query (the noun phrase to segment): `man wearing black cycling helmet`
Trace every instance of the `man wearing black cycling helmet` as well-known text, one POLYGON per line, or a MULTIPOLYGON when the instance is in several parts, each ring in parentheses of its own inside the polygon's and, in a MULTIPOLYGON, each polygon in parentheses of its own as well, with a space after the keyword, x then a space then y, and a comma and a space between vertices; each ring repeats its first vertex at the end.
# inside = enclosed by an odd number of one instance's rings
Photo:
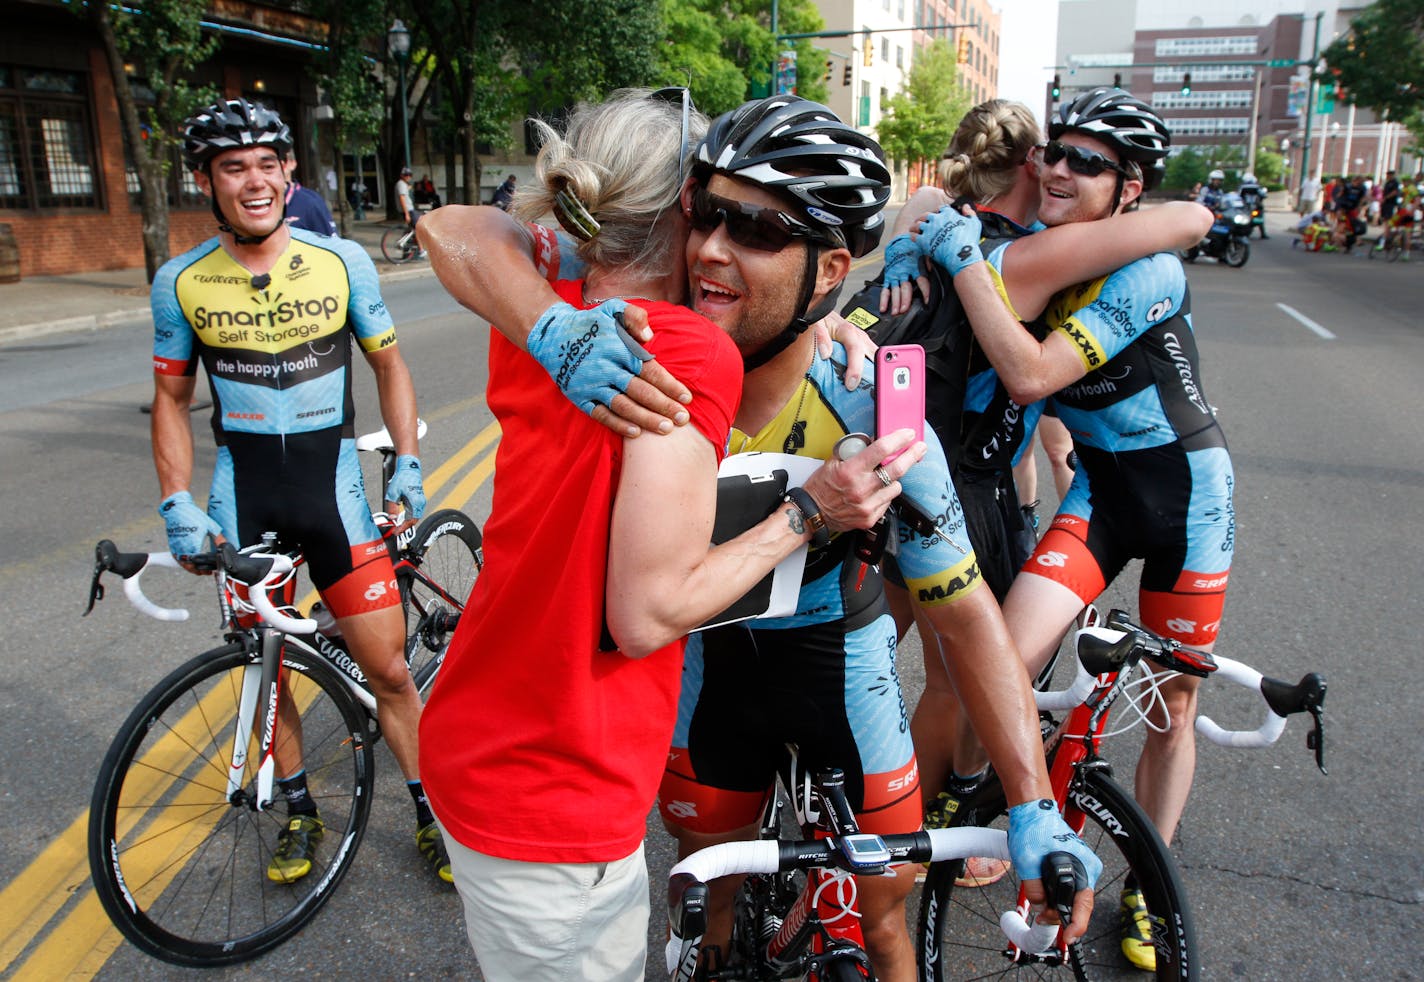
MULTIPOLYGON (((1234 548, 1233 471, 1225 440, 1203 388, 1185 274, 1175 253, 1158 253, 1058 294, 1047 306, 1050 333, 1040 343, 1009 314, 982 262, 973 259, 979 237, 977 220, 943 210, 922 225, 924 246, 939 256, 970 250, 971 261, 954 279, 976 335, 1016 402, 1052 397, 1073 439, 1079 467, 1056 517, 1004 600, 1004 617, 1032 672, 1045 664, 1082 605, 1095 599, 1132 558, 1144 560, 1139 589, 1140 620, 1147 628, 1207 651, 1217 639, 1234 548)), ((1096 219, 1134 206, 1142 191, 1157 185, 1170 144, 1170 132, 1155 110, 1118 89, 1099 87, 1060 107, 1043 154, 1041 220, 1051 226, 1096 219)), ((1136 774, 1136 796, 1169 843, 1186 806, 1195 764, 1193 729, 1198 679, 1180 675, 1161 682, 1167 721, 1154 711, 1136 774)), ((1135 883, 1123 889, 1124 954, 1141 969, 1155 967, 1150 918, 1135 883)))
MULTIPOLYGON (((767 450, 825 460, 848 431, 875 432, 873 386, 845 387, 846 364, 817 359, 808 325, 830 309, 853 259, 878 243, 890 178, 879 147, 820 105, 788 95, 749 103, 711 123, 678 200, 690 229, 687 247, 690 303, 736 341, 747 369, 728 448, 731 453, 767 450)), ((891 833, 918 829, 921 815, 915 760, 894 663, 895 628, 885 606, 879 573, 854 558, 852 535, 813 537, 795 615, 705 631, 689 639, 678 722, 661 791, 661 814, 684 854, 711 843, 753 835, 759 803, 791 741, 808 767, 837 766, 847 773, 847 793, 865 831, 891 833)), ((930 620, 953 657, 950 670, 999 769, 1015 811, 1011 827, 1014 857, 1035 891, 1041 857, 1056 848, 1078 848, 1092 877, 1098 862, 1062 823, 1056 808, 1039 806, 1050 790, 1028 681, 990 592, 981 583, 941 449, 929 432, 926 456, 900 479, 878 478, 934 519, 939 531, 925 536, 896 520, 888 537, 901 543, 901 570, 927 600, 930 620)), ((609 308, 578 311, 526 278, 527 272, 491 254, 509 220, 495 209, 443 209, 418 227, 438 274, 459 300, 492 320, 510 338, 542 349, 561 337, 577 370, 615 379, 628 350, 619 340, 611 357, 598 343, 617 336, 599 316, 609 308)), ((862 929, 879 978, 911 978, 915 959, 905 927, 904 901, 915 880, 912 869, 893 877, 866 877, 860 885, 862 929)), ((537 255, 542 267, 552 276, 569 276, 569 250, 543 241, 537 255)), ((727 937, 729 895, 715 889, 709 942, 727 937)), ((811 529, 842 504, 791 496, 811 529)), ((1092 894, 1082 891, 1073 933, 1085 928, 1092 894)), ((604 391, 629 390, 629 373, 604 391)))
MULTIPOLYGON (((415 392, 369 257, 356 243, 290 226, 284 220, 291 132, 275 111, 234 98, 205 107, 185 121, 182 131, 184 161, 211 202, 220 234, 165 264, 155 277, 150 297, 155 327, 152 441, 170 550, 179 559, 204 551, 207 536, 239 546, 257 545, 266 531, 278 533, 281 548, 302 549, 311 578, 377 697, 380 725, 410 785, 415 802, 418 850, 443 879, 450 880, 448 859, 417 776, 417 730, 421 703, 404 660, 405 626, 391 560, 370 512, 355 448, 351 377, 352 341, 358 343, 375 376, 382 417, 399 455, 395 475, 384 490, 387 512, 406 502, 410 519, 418 518, 425 503, 419 465, 415 392), (217 460, 206 510, 190 494, 194 456, 189 408, 200 361, 211 383, 217 460)), ((297 741, 284 741, 278 756, 278 782, 288 805, 288 822, 264 862, 268 879, 285 883, 309 875, 320 863, 319 777, 309 787, 297 741)))

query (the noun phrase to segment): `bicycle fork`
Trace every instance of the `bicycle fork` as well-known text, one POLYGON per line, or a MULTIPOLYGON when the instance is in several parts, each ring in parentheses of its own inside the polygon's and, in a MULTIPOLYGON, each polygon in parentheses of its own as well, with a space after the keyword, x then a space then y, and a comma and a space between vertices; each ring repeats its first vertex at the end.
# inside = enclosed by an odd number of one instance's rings
POLYGON ((282 686, 282 632, 267 628, 261 629, 261 660, 244 666, 240 698, 233 739, 233 747, 228 770, 227 799, 232 805, 246 804, 260 812, 272 806, 275 775, 275 740, 282 686), (255 731, 259 736, 254 790, 250 801, 244 791, 251 737, 255 731))

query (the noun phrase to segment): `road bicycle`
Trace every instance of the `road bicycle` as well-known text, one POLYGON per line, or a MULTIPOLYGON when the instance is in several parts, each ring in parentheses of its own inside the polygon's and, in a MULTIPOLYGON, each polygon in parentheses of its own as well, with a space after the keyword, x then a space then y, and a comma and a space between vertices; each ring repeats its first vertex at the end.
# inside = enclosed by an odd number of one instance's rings
MULTIPOLYGON (((668 906, 670 937, 665 954, 669 974, 679 982, 763 982, 791 978, 820 982, 852 982, 875 979, 860 929, 856 890, 858 878, 885 875, 892 863, 946 861, 971 855, 1008 856, 1007 836, 1002 831, 983 828, 940 829, 885 836, 860 832, 844 791, 844 774, 834 767, 810 774, 799 769, 796 746, 788 745, 789 764, 782 778, 804 839, 779 839, 787 797, 775 786, 764 805, 757 840, 725 843, 700 850, 677 863, 669 874, 668 906), (732 932, 727 948, 701 946, 707 923, 707 883, 717 877, 746 875, 734 898, 732 932)), ((1044 928, 1020 911, 1005 911, 1001 928, 1005 937, 1031 947, 1044 928)), ((1060 912, 1070 911, 1076 883, 1070 871, 1065 882, 1055 873, 1048 878, 1058 886, 1052 902, 1060 912)), ((1046 872, 1072 860, 1057 852, 1044 861, 1046 872)))
MULTIPOLYGON (((369 685, 339 636, 300 616, 289 602, 300 555, 276 552, 275 536, 239 554, 229 545, 191 559, 198 569, 214 574, 226 643, 180 665, 147 694, 120 727, 99 769, 90 805, 88 847, 92 879, 104 910, 129 941, 149 955, 183 966, 215 966, 252 959, 289 939, 315 916, 351 867, 368 819, 374 784, 374 744, 380 735, 369 685), (265 873, 288 817, 274 779, 303 767, 326 829, 310 873, 294 882, 272 882, 265 873)), ((457 509, 442 509, 426 517, 414 530, 388 536, 408 625, 406 653, 417 686, 424 692, 438 671, 448 642, 483 560, 479 529, 457 509)), ((108 540, 98 543, 89 607, 104 595, 103 574, 121 575, 126 596, 136 608, 163 621, 185 620, 188 611, 161 608, 143 593, 141 575, 150 567, 179 568, 170 553, 124 553, 108 540)), ((358 442, 381 444, 378 434, 358 442)))
MULTIPOLYGON (((1323 773, 1324 678, 1312 672, 1295 685, 1268 678, 1240 662, 1190 649, 1130 622, 1122 611, 1112 610, 1105 626, 1099 624, 1097 610, 1089 605, 1081 618, 1074 645, 1078 660, 1077 677, 1068 690, 1036 693, 1053 793, 1066 820, 1105 864, 1096 887, 1093 919, 1080 942, 1067 947, 1055 935, 1051 944, 1005 945, 995 928, 999 910, 1024 909, 1025 899, 1012 870, 999 882, 956 887, 965 869, 962 861, 934 862, 928 870, 917 913, 916 938, 920 982, 1016 975, 1092 980, 1142 977, 1120 956, 1119 894, 1130 875, 1141 890, 1149 913, 1158 980, 1191 980, 1199 977, 1195 929, 1185 887, 1170 851, 1134 797, 1111 777, 1112 767, 1099 753, 1102 740, 1142 724, 1156 726, 1149 714, 1164 707, 1157 687, 1174 673, 1219 677, 1258 692, 1267 705, 1266 721, 1255 731, 1228 731, 1203 715, 1196 720, 1196 731, 1219 745, 1265 747, 1280 737, 1289 715, 1310 712, 1315 726, 1306 739, 1323 773), (1128 721, 1113 731, 1106 730, 1111 709, 1122 696, 1128 721), (1139 673, 1144 658, 1161 669, 1139 673), (1053 714, 1067 712, 1061 724, 1053 714)), ((984 826, 1003 821, 1007 808, 1002 786, 992 771, 975 792, 955 804, 952 826, 984 826)))
POLYGON ((407 263, 422 257, 423 255, 415 235, 415 224, 389 227, 383 232, 381 240, 381 250, 387 261, 397 265, 407 263))

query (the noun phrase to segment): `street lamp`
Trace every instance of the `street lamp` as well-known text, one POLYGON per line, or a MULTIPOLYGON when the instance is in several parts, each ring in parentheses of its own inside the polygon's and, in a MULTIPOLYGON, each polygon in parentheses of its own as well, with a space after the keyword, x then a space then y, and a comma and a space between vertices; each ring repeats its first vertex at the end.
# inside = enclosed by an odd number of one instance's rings
POLYGON ((406 77, 406 68, 410 51, 410 33, 401 20, 396 19, 388 31, 388 54, 397 61, 399 78, 399 92, 401 116, 401 129, 404 152, 403 165, 409 167, 411 161, 407 112, 406 77))

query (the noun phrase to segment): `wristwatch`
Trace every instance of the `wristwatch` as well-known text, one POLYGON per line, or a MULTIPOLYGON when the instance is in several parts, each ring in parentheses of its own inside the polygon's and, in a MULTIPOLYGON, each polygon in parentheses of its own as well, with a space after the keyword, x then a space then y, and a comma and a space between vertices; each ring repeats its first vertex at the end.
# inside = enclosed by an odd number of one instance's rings
POLYGON ((813 534, 809 545, 820 549, 829 543, 830 533, 819 507, 809 493, 800 487, 791 487, 786 494, 783 501, 794 506, 801 513, 807 529, 813 534))

